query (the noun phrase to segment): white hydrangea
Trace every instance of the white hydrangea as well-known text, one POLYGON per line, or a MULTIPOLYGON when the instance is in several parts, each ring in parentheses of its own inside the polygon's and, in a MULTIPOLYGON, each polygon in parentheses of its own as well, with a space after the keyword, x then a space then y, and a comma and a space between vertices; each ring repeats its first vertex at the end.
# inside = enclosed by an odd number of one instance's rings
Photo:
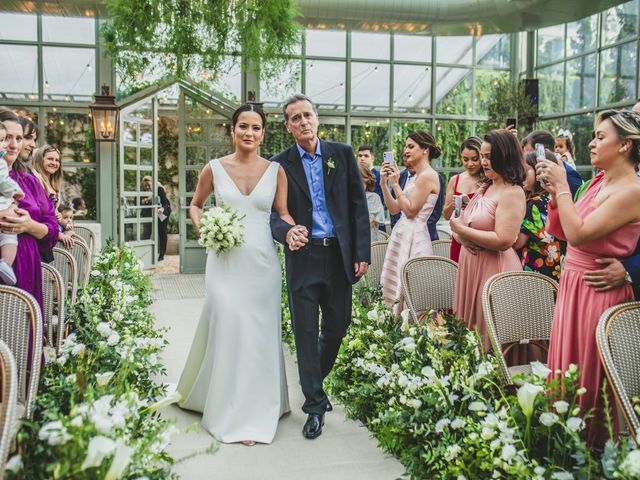
POLYGON ((569 408, 569 404, 565 401, 564 400, 561 400, 554 402, 553 406, 559 414, 563 414, 567 412, 569 408))
POLYGON ((577 417, 570 417, 567 421, 567 428, 573 432, 577 432, 581 430, 585 427, 585 423, 581 418, 577 417))
POLYGON ((547 427, 549 427, 555 424, 559 419, 558 415, 555 414, 551 412, 545 412, 539 415, 539 417, 540 423, 547 427))

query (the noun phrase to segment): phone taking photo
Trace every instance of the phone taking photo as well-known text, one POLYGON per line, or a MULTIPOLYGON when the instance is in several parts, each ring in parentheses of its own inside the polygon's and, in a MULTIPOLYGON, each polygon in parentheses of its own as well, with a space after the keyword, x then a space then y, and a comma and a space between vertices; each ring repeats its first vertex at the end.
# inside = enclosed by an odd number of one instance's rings
POLYGON ((386 151, 384 152, 383 153, 383 163, 387 164, 391 164, 395 163, 393 151, 386 151))
POLYGON ((517 120, 515 117, 511 117, 506 119, 506 128, 513 126, 513 128, 517 128, 517 120))

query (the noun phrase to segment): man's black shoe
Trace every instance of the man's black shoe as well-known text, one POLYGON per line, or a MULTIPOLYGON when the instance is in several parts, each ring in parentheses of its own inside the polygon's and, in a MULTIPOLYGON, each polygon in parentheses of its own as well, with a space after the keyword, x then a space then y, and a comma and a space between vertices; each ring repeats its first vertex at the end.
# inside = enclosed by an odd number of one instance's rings
POLYGON ((324 414, 318 414, 312 413, 308 415, 308 418, 303 428, 302 432, 304 437, 308 439, 314 439, 318 437, 322 432, 322 427, 324 424, 324 414))
POLYGON ((328 399, 327 402, 325 410, 326 412, 330 412, 333 411, 333 407, 330 401, 328 399))

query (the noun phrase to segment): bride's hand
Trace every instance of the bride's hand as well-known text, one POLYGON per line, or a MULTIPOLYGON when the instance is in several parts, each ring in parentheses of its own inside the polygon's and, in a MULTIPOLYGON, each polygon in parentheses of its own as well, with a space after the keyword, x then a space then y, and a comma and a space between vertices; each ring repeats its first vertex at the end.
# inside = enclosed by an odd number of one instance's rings
POLYGON ((309 242, 308 236, 308 232, 305 226, 301 225, 296 225, 291 228, 287 233, 285 239, 291 251, 295 251, 305 246, 309 242))

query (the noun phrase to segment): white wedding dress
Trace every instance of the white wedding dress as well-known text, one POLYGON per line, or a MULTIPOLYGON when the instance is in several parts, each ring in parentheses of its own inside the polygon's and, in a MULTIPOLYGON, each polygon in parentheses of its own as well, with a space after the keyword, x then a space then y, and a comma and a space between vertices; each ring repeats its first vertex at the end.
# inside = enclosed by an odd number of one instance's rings
POLYGON ((202 426, 221 442, 229 443, 250 440, 265 443, 273 441, 280 415, 290 411, 281 340, 281 268, 278 254, 270 230, 270 216, 276 189, 279 164, 273 161, 249 195, 243 196, 218 159, 210 161, 214 176, 214 192, 217 203, 223 202, 244 214, 244 244, 218 256, 210 251, 207 258, 205 281, 205 303, 186 364, 178 385, 182 408, 202 412, 202 426))

